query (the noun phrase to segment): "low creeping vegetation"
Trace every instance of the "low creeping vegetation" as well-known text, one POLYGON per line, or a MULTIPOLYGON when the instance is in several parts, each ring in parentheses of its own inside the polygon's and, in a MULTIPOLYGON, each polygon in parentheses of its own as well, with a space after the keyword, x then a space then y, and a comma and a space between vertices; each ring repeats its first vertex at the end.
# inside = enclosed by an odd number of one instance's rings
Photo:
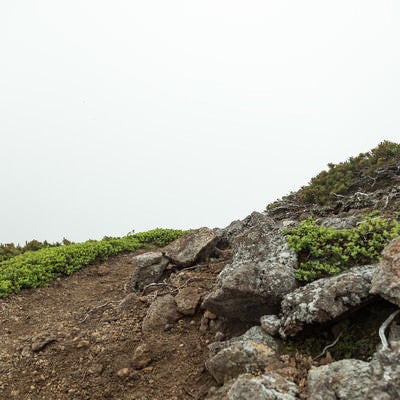
POLYGON ((322 226, 318 226, 314 218, 310 218, 301 222, 298 227, 285 230, 289 246, 296 251, 299 261, 299 266, 296 272, 296 279, 307 282, 323 277, 336 274, 353 266, 370 264, 378 262, 382 251, 389 241, 400 235, 400 223, 395 220, 391 220, 379 217, 375 217, 371 214, 354 228, 338 230, 322 226))
POLYGON ((82 243, 61 245, 56 247, 47 247, 34 251, 29 251, 0 262, 0 298, 5 297, 24 288, 33 288, 46 285, 51 280, 62 275, 70 275, 77 270, 92 263, 101 261, 125 251, 131 251, 150 246, 162 247, 182 236, 186 232, 179 230, 157 228, 151 231, 129 235, 121 238, 106 238, 100 241, 89 241, 82 243))
POLYGON ((361 190, 365 191, 368 188, 375 190, 381 187, 387 187, 398 181, 398 176, 397 167, 400 161, 400 144, 388 141, 384 141, 367 153, 361 153, 356 157, 351 157, 346 161, 338 164, 328 163, 329 170, 321 172, 311 180, 310 184, 299 189, 299 200, 303 203, 314 203, 322 205, 335 195, 343 195, 356 190, 361 190), (389 170, 391 166, 394 167, 394 173, 384 174, 385 168, 389 170))
POLYGON ((42 242, 34 240, 27 242, 26 241, 24 246, 16 245, 13 243, 0 244, 0 262, 4 261, 8 259, 24 253, 30 251, 35 251, 43 248, 56 247, 64 245, 73 243, 64 238, 62 243, 57 242, 55 243, 50 243, 46 241, 42 242))

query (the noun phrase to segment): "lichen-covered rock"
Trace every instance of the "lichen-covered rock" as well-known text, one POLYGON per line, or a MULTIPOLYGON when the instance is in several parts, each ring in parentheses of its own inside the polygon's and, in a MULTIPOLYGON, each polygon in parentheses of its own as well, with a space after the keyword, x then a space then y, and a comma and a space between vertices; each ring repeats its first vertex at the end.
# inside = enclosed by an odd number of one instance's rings
POLYGON ((258 320, 263 314, 273 314, 279 311, 282 297, 293 290, 298 286, 294 276, 297 263, 297 257, 294 251, 289 248, 286 239, 281 230, 281 225, 276 224, 271 218, 259 213, 252 213, 254 225, 234 237, 232 241, 233 257, 233 263, 226 266, 220 274, 215 287, 212 292, 207 295, 202 306, 218 315, 245 320, 258 320))
POLYGON ((247 372, 263 370, 265 366, 271 363, 276 354, 274 350, 267 346, 257 342, 248 341, 244 343, 240 342, 236 343, 229 347, 224 349, 205 363, 207 369, 217 382, 221 384, 226 381, 235 377, 242 373, 247 372))
POLYGON ((277 374, 273 374, 256 376, 249 374, 242 374, 235 380, 230 381, 221 388, 208 396, 205 400, 289 400, 293 400, 297 399, 298 389, 296 385, 277 374))
POLYGON ((315 368, 311 368, 308 375, 308 400, 334 400, 341 399, 362 400, 367 399, 369 389, 370 377, 370 370, 369 363, 359 360, 348 359, 342 360, 326 365, 315 368))
POLYGON ((214 231, 220 240, 219 245, 231 246, 236 237, 241 234, 246 230, 263 223, 268 217, 264 214, 259 212, 254 212, 242 220, 237 220, 230 223, 227 227, 223 228, 215 228, 214 231))
POLYGON ((142 323, 142 329, 144 333, 156 333, 157 331, 164 330, 183 316, 177 311, 177 306, 175 300, 173 296, 168 294, 162 297, 158 297, 150 306, 144 319, 142 323))
POLYGON ((385 299, 399 306, 400 306, 400 237, 393 240, 384 250, 382 254, 382 259, 378 266, 378 267, 372 281, 371 293, 378 294, 385 299))
POLYGON ((339 361, 323 366, 317 368, 313 368, 309 371, 308 380, 309 400, 391 400, 400 398, 400 354, 398 344, 391 349, 380 350, 375 353, 370 363, 358 360, 349 359, 339 361))
POLYGON ((205 227, 203 227, 181 237, 163 248, 163 255, 174 264, 181 267, 186 267, 194 265, 199 261, 206 259, 214 250, 219 239, 216 235, 213 230, 205 227))
POLYGON ((274 336, 278 334, 281 326, 281 319, 276 315, 265 315, 260 318, 261 327, 262 327, 265 332, 272 336, 274 336))
POLYGON ((285 296, 282 302, 282 310, 281 327, 279 331, 282 337, 293 336, 298 332, 302 330, 305 324, 320 323, 324 323, 330 321, 370 300, 371 297, 370 292, 372 278, 376 269, 375 265, 354 267, 337 275, 331 277, 319 279, 293 291, 285 296))
POLYGON ((133 257, 131 262, 134 267, 131 280, 131 289, 135 291, 139 290, 143 290, 144 287, 149 284, 158 281, 162 275, 166 268, 169 262, 168 259, 163 256, 161 252, 147 252, 133 257))
POLYGON ((268 334, 259 326, 254 326, 247 330, 244 334, 230 339, 225 341, 213 342, 208 347, 212 355, 216 354, 222 350, 229 347, 234 344, 240 342, 244 342, 248 340, 261 343, 275 350, 279 349, 278 348, 278 340, 274 338, 268 334))
POLYGON ((350 217, 331 217, 321 218, 317 219, 317 223, 322 226, 339 230, 344 229, 350 229, 355 227, 357 223, 357 219, 353 216, 348 216, 350 217))
POLYGON ((280 363, 276 356, 276 352, 277 346, 276 342, 259 327, 254 327, 243 335, 226 342, 221 342, 210 345, 210 351, 213 355, 205 364, 207 369, 217 382, 221 384, 231 379, 236 377, 242 373, 261 370, 262 372, 268 364, 275 363, 280 363))

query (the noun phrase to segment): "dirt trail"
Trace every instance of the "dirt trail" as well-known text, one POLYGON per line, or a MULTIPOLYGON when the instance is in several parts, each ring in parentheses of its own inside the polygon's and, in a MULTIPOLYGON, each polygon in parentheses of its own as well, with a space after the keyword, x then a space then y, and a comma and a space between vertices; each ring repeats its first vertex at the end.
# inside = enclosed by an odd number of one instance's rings
MULTIPOLYGON (((215 340, 216 330, 208 329, 204 332, 200 328, 202 314, 199 310, 196 315, 182 318, 168 330, 154 333, 150 336, 142 334, 141 325, 148 308, 155 297, 172 290, 174 286, 158 286, 144 296, 127 296, 132 267, 129 262, 132 253, 115 257, 100 265, 87 267, 67 278, 63 278, 51 283, 49 287, 23 291, 0 302, 0 400, 17 399, 31 400, 42 399, 50 400, 67 399, 92 400, 96 399, 145 400, 201 399, 214 382, 204 368, 204 362, 208 356, 207 344, 215 340), (141 369, 135 369, 132 365, 132 356, 136 348, 144 342, 151 350, 151 361, 141 369)), ((192 270, 170 273, 166 282, 181 282, 188 286, 196 286, 203 295, 209 290, 219 272, 229 260, 219 259, 192 270)))

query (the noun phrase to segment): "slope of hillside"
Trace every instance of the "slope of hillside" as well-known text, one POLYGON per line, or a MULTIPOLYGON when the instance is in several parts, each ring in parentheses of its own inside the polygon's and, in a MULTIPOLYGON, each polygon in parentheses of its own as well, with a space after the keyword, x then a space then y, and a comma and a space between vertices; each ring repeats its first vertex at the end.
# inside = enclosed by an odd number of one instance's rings
POLYGON ((111 257, 99 264, 86 266, 69 277, 59 277, 46 287, 23 290, 0 300, 0 399, 63 399, 170 400, 177 399, 238 400, 275 398, 279 400, 337 398, 352 400, 399 398, 400 335, 395 312, 400 305, 400 238, 388 243, 399 234, 400 202, 400 145, 385 142, 371 152, 335 166, 311 181, 310 185, 268 206, 264 213, 253 213, 241 221, 235 221, 222 230, 203 228, 193 231, 159 250, 140 250, 111 257), (306 275, 303 270, 310 261, 318 273, 306 275))
MULTIPOLYGON (((0 334, 2 339, 0 349, 0 399, 125 399, 188 399, 205 394, 213 382, 204 369, 204 362, 208 355, 207 344, 215 339, 215 331, 199 331, 201 313, 183 319, 161 335, 143 335, 141 325, 149 306, 155 297, 176 290, 172 283, 165 287, 161 286, 142 295, 128 295, 127 287, 132 273, 131 255, 119 255, 100 265, 86 267, 72 276, 55 281, 49 287, 23 291, 0 302, 0 334), (133 368, 132 357, 136 348, 146 343, 150 349, 144 360, 143 367, 133 368)), ((188 284, 206 291, 212 286, 215 276, 221 269, 226 260, 217 260, 208 267, 204 266, 194 272, 189 270, 180 279, 185 281, 192 279, 188 284)))

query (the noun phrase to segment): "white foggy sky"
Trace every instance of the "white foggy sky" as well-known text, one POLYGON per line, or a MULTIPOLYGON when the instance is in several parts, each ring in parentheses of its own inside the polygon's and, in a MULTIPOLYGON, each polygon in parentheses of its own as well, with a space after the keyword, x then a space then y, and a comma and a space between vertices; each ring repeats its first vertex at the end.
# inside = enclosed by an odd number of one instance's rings
POLYGON ((339 162, 375 146, 382 140, 400 141, 400 4, 399 0, 359 1, 254 1, 68 0, 3 0, 0 4, 0 159, 1 176, 0 209, 0 242, 22 242, 32 239, 58 241, 64 237, 78 241, 110 235, 121 236, 133 229, 137 232, 157 227, 186 228, 225 226, 255 210, 262 211, 265 205, 305 184, 329 162, 339 162))

